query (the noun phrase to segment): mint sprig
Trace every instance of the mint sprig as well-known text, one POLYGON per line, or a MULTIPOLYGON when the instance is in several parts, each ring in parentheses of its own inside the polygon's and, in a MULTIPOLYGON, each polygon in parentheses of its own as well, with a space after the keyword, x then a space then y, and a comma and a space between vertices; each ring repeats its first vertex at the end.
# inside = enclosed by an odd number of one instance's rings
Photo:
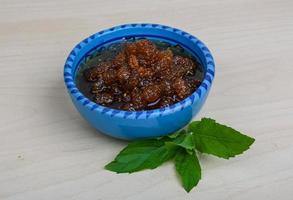
POLYGON ((201 178, 201 168, 196 153, 198 152, 210 154, 218 157, 228 159, 237 155, 241 154, 251 146, 255 140, 252 138, 241 133, 230 127, 218 123, 214 120, 209 118, 203 118, 199 121, 194 121, 189 124, 187 128, 170 135, 153 139, 149 139, 130 142, 116 157, 114 160, 105 166, 106 169, 118 173, 130 173, 140 171, 146 169, 153 169, 159 166, 169 160, 174 160, 176 171, 181 178, 184 189, 188 192, 194 187, 196 186, 201 178))

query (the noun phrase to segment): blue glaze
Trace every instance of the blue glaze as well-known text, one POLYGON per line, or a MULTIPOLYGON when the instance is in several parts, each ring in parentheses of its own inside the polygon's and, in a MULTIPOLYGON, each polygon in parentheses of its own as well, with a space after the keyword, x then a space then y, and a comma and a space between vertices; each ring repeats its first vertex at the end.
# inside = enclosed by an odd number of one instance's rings
POLYGON ((155 24, 147 24, 125 24, 101 31, 85 39, 74 47, 67 59, 64 66, 64 80, 70 96, 76 108, 89 123, 99 131, 110 136, 123 139, 136 139, 160 136, 172 133, 183 127, 199 112, 207 97, 212 84, 215 72, 215 67, 213 58, 207 47, 199 40, 195 37, 181 30, 163 25, 155 24), (88 56, 96 49, 113 42, 118 41, 124 38, 130 38, 133 37, 143 37, 166 41, 179 44, 199 59, 205 71, 205 77, 200 87, 185 99, 171 106, 159 109, 144 111, 126 111, 108 108, 97 104, 93 102, 86 97, 79 91, 74 82, 74 77, 80 62, 88 56))

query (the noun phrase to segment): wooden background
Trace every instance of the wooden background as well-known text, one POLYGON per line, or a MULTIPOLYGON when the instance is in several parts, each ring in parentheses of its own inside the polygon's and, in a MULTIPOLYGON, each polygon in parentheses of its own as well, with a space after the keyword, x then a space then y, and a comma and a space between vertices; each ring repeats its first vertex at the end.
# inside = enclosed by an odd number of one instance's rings
POLYGON ((203 1, 187 0, 146 1, 132 0, 115 1, 87 0, 0 0, 0 200, 11 200, 115 200, 160 199, 165 200, 196 199, 245 200, 250 199, 283 200, 292 199, 293 191, 293 87, 293 0, 207 0, 203 1), (195 35, 205 42, 211 50, 216 61, 216 76, 211 93, 203 109, 197 117, 207 116, 232 126, 256 138, 256 143, 243 155, 227 161, 204 155, 200 158, 203 169, 203 178, 198 187, 188 194, 182 189, 171 164, 167 164, 153 171, 148 170, 140 173, 117 175, 103 169, 104 165, 111 160, 126 143, 99 134, 84 121, 74 109, 64 87, 62 74, 65 58, 75 44, 92 33, 119 24, 133 22, 149 22, 165 24, 182 29, 195 35))

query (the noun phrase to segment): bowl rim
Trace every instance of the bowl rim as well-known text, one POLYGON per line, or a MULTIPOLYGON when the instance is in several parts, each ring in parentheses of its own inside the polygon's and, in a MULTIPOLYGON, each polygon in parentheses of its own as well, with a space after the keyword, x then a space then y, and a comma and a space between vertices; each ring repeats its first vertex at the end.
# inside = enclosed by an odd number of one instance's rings
POLYGON ((190 34, 179 29, 164 25, 159 24, 147 23, 136 23, 134 24, 125 24, 112 27, 98 32, 86 38, 76 45, 72 50, 68 56, 65 62, 64 69, 64 81, 69 93, 76 101, 81 103, 83 107, 85 107, 91 111, 95 111, 113 117, 141 119, 153 118, 158 116, 162 116, 182 110, 200 100, 204 93, 208 92, 211 86, 215 73, 215 65, 213 57, 210 51, 205 44, 196 37, 190 34), (136 111, 132 111, 120 110, 107 107, 97 104, 86 97, 82 94, 76 86, 74 81, 75 77, 75 73, 72 73, 73 64, 76 57, 82 48, 87 45, 91 42, 98 38, 115 31, 123 29, 130 29, 133 28, 146 28, 161 29, 165 31, 169 31, 177 34, 186 38, 191 42, 195 44, 203 54, 204 58, 202 61, 207 67, 205 71, 204 78, 201 84, 191 95, 180 101, 167 107, 148 110, 136 111))

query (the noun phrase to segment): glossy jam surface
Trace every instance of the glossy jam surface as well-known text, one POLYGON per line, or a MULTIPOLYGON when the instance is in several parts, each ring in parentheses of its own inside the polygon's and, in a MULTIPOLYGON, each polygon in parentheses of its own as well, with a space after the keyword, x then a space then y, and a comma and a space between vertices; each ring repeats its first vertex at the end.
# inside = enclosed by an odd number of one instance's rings
POLYGON ((181 47, 177 45, 173 46, 165 42, 156 41, 152 41, 145 39, 140 40, 126 41, 113 44, 106 48, 99 50, 79 66, 79 70, 77 74, 76 81, 77 86, 82 93, 90 99, 98 104, 115 109, 135 111, 155 109, 171 105, 189 96, 201 83, 203 79, 203 70, 199 62, 181 47))

